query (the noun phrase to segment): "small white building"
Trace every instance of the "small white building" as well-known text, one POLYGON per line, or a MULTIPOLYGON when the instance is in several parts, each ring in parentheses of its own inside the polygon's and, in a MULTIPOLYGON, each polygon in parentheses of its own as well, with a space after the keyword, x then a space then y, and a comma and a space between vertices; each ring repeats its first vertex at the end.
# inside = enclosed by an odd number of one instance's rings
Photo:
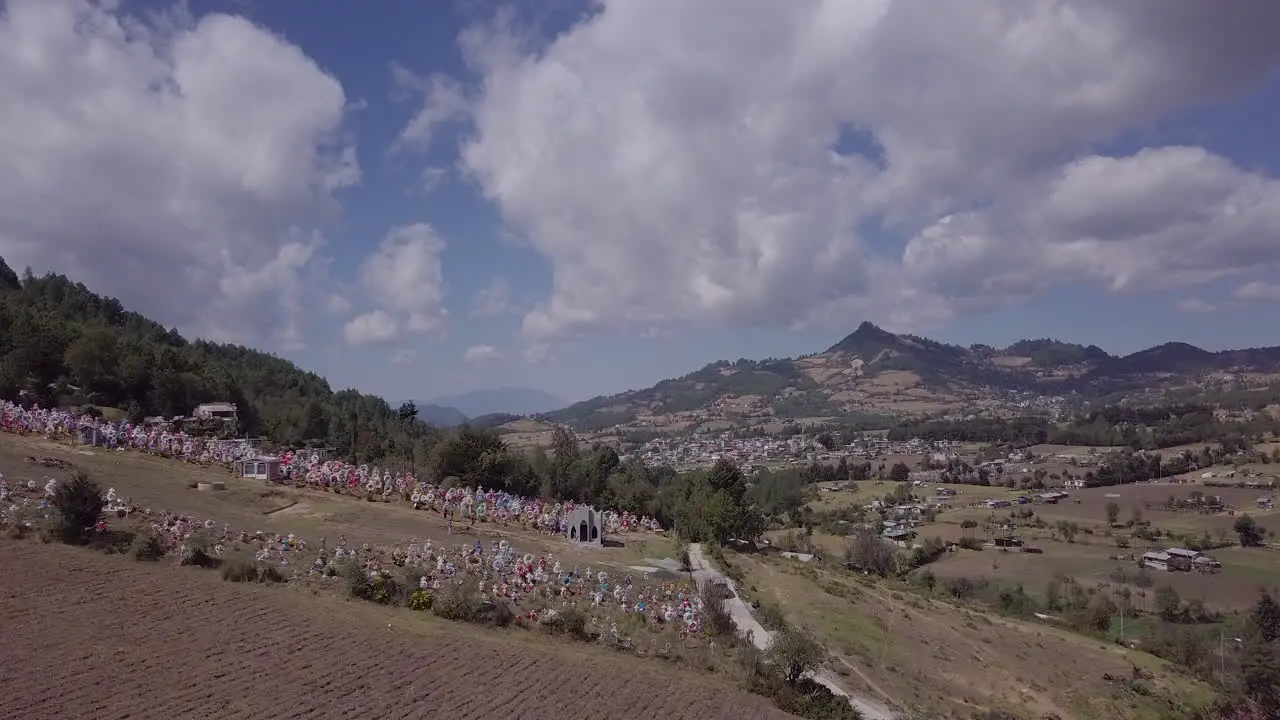
POLYGON ((273 481, 280 480, 283 476, 283 468, 282 461, 275 457, 259 457, 245 459, 238 462, 240 469, 240 478, 273 481))
POLYGON ((566 536, 572 542, 599 546, 603 546, 604 532, 600 513, 590 506, 577 506, 567 518, 566 536))
POLYGON ((201 420, 222 420, 228 422, 235 422, 239 416, 236 403, 220 402, 202 404, 196 407, 192 413, 192 417, 201 420))

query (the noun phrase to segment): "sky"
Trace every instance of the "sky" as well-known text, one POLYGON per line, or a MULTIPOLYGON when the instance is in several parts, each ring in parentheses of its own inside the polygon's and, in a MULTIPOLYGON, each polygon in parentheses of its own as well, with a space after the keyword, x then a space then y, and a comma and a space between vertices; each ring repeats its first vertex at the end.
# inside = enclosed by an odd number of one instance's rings
POLYGON ((1025 337, 1054 337, 1124 353, 1175 339, 1214 349, 1280 344, 1280 42, 1280 3, 1273 0, 1096 0, 536 0, 298 1, 290 0, 0 0, 0 254, 12 267, 64 273, 186 334, 267 349, 348 386, 394 398, 428 398, 488 387, 525 385, 571 400, 646 386, 720 359, 796 356, 827 348, 864 321, 949 342, 1004 345, 1025 337))

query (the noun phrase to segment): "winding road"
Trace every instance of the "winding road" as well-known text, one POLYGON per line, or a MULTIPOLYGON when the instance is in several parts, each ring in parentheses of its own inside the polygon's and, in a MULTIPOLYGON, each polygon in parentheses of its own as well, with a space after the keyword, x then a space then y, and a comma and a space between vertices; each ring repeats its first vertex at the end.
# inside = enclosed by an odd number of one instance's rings
MULTIPOLYGON (((733 592, 733 596, 723 602, 740 634, 750 637, 754 645, 761 650, 767 650, 773 636, 755 618, 746 602, 742 600, 732 580, 710 566, 705 558, 700 543, 691 543, 688 548, 690 565, 695 583, 701 589, 706 583, 723 580, 733 592)), ((811 679, 827 688, 834 694, 845 698, 868 720, 899 720, 900 715, 881 701, 864 695, 851 693, 840 686, 836 675, 828 670, 824 669, 810 673, 811 679)))

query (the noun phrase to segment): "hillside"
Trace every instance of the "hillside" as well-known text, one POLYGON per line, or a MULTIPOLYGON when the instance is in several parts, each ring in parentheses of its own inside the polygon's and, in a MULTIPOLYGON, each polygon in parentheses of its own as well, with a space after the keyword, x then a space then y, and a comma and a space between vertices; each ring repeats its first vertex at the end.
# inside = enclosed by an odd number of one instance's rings
POLYGON ((918 336, 892 333, 865 321, 852 333, 822 352, 791 359, 719 361, 682 377, 660 382, 651 388, 587 400, 543 416, 588 431, 623 428, 669 431, 700 427, 823 419, 884 423, 891 419, 951 413, 1023 414, 1038 411, 1050 412, 1062 403, 1035 398, 1067 397, 1073 401, 1149 393, 1194 394, 1210 390, 1239 391, 1268 386, 1280 377, 1280 347, 1212 352, 1184 343, 1170 343, 1124 356, 1114 356, 1093 345, 1080 345, 1052 339, 1022 340, 1004 348, 950 345, 918 336))
POLYGON ((234 432, 264 437, 287 446, 308 442, 333 448, 340 455, 360 462, 405 461, 426 456, 434 431, 428 425, 389 406, 383 399, 350 390, 333 391, 325 379, 276 356, 239 346, 189 340, 141 315, 124 309, 116 299, 102 297, 61 275, 20 277, 0 258, 0 397, 13 400, 21 397, 48 406, 94 405, 117 408, 135 419, 153 415, 185 416, 199 403, 225 401, 238 404, 240 425, 234 432))

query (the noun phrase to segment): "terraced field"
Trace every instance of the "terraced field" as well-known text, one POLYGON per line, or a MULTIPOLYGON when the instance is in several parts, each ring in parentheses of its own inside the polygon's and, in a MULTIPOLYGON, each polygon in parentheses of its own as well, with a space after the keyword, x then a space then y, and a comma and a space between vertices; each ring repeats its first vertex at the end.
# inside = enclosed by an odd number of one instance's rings
POLYGON ((691 676, 582 645, 567 645, 434 621, 410 612, 314 596, 298 589, 226 584, 213 572, 138 563, 119 557, 35 541, 0 540, 0 666, 6 689, 0 696, 0 718, 105 718, 206 720, 375 717, 382 718, 558 718, 786 719, 765 700, 736 691, 713 676, 691 676))

